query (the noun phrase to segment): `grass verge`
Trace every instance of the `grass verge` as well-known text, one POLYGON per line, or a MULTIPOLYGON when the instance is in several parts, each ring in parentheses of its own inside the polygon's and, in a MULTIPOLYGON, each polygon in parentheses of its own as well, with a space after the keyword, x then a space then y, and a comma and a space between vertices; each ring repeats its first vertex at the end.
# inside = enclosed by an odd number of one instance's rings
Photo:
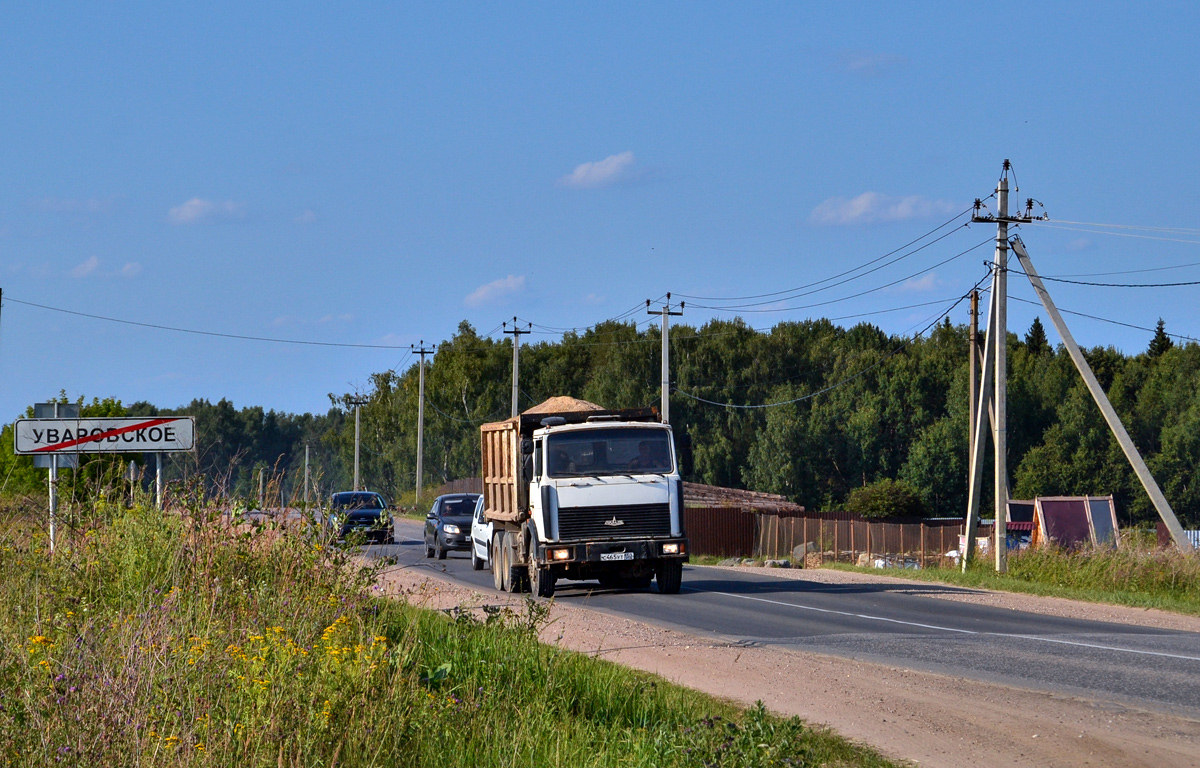
POLYGON ((1091 602, 1159 609, 1200 616, 1200 557, 1157 548, 1140 543, 1132 543, 1117 550, 1086 550, 1068 551, 1052 548, 1009 553, 1007 574, 997 574, 990 558, 977 558, 965 574, 957 569, 876 569, 829 563, 823 567, 969 587, 1066 598, 1091 602))
POLYGON ((437 613, 371 594, 376 572, 351 565, 345 553, 294 530, 224 524, 213 508, 198 503, 180 515, 97 504, 79 516, 51 559, 36 510, 0 506, 0 758, 7 765, 605 766, 889 766, 875 753, 795 719, 777 718, 759 706, 745 710, 643 673, 537 642, 547 605, 531 601, 523 611, 437 613))

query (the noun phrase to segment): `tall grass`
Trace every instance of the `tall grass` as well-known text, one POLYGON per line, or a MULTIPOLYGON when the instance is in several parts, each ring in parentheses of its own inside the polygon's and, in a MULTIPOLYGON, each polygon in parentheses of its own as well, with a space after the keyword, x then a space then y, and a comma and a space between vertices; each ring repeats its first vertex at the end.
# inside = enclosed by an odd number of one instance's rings
POLYGON ((1072 550, 1049 547, 1009 553, 1008 574, 995 574, 993 558, 982 556, 975 559, 965 574, 956 569, 889 570, 887 574, 924 580, 942 581, 960 585, 1012 591, 1147 608, 1151 607, 1200 616, 1200 554, 1183 554, 1174 548, 1160 549, 1145 537, 1129 536, 1119 549, 1102 549, 1083 548, 1072 550))
POLYGON ((7 765, 340 765, 438 766, 887 765, 886 761, 827 732, 769 715, 760 707, 746 711, 645 674, 537 642, 537 631, 546 614, 545 604, 530 603, 525 611, 433 613, 405 602, 373 595, 375 575, 303 530, 228 525, 214 507, 195 500, 189 508, 167 515, 141 505, 131 509, 99 502, 81 512, 51 558, 36 510, 20 505, 0 508, 0 758, 7 765))

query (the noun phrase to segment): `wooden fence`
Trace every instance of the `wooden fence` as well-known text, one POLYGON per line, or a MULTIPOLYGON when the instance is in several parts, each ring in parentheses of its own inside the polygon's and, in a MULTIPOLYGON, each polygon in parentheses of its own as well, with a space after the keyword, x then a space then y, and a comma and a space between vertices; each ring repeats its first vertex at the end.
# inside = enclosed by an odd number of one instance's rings
MULTIPOLYGON (((789 515, 768 514, 734 507, 689 508, 685 512, 685 525, 693 554, 726 557, 750 557, 772 559, 795 559, 795 549, 803 545, 807 558, 839 562, 881 564, 891 567, 928 567, 946 563, 948 552, 957 551, 964 521, 958 519, 887 522, 868 521, 846 513, 789 515)), ((982 528, 978 534, 987 535, 982 528)))

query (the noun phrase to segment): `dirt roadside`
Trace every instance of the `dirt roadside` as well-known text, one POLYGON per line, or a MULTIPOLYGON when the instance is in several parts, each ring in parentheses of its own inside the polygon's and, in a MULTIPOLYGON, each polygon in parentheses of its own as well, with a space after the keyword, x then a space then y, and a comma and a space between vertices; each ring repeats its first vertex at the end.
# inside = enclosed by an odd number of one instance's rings
MULTIPOLYGON (((556 604, 541 639, 656 674, 675 682, 747 705, 760 699, 774 712, 824 724, 846 737, 871 745, 891 757, 925 766, 1200 766, 1200 722, 1116 705, 791 650, 730 645, 578 607, 556 604)), ((384 594, 406 594, 410 601, 435 609, 523 602, 519 597, 479 592, 454 583, 428 568, 387 569, 378 584, 384 594)), ((1054 598, 1036 598, 1032 608, 1028 597, 994 593, 970 594, 946 592, 944 598, 992 601, 1001 606, 1007 598, 1018 598, 1020 609, 1105 620, 1198 631, 1200 619, 1143 610, 1081 604, 1054 598)), ((868 582, 888 577, 832 571, 790 571, 785 577, 821 579, 839 583, 868 582)), ((919 588, 929 585, 901 582, 919 588)))

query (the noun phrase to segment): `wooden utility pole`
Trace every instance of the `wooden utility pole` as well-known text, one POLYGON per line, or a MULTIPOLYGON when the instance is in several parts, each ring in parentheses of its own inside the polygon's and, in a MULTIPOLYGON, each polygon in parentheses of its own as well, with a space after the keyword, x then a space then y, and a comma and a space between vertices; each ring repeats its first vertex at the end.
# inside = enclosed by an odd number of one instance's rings
POLYGON ((355 409, 355 427, 354 450, 353 481, 353 486, 352 490, 356 491, 360 489, 360 408, 370 401, 366 398, 357 397, 347 399, 348 404, 353 405, 355 409))
POLYGON ((511 330, 507 329, 508 323, 502 323, 504 333, 513 335, 513 361, 511 418, 516 418, 520 415, 519 402, 519 358, 520 336, 531 333, 531 322, 523 329, 518 326, 516 317, 514 316, 511 330))
POLYGON ((669 359, 669 316, 682 316, 685 302, 680 301, 679 306, 679 311, 671 311, 670 295, 669 291, 666 295, 666 303, 658 310, 650 310, 651 300, 646 299, 647 312, 652 315, 657 314, 661 316, 661 340, 662 344, 661 363, 661 419, 664 424, 669 423, 669 398, 670 394, 669 359))
POLYGON ((423 470, 423 441, 424 405, 425 356, 435 351, 436 345, 426 348, 422 339, 420 345, 411 350, 420 357, 418 418, 416 476, 415 483, 416 501, 419 504, 422 494, 423 470))
MULTIPOLYGON (((972 290, 970 296, 969 373, 968 441, 969 456, 974 455, 975 415, 977 407, 977 383, 978 329, 979 295, 978 290, 972 290)), ((968 492, 971 485, 968 479, 968 492)))

